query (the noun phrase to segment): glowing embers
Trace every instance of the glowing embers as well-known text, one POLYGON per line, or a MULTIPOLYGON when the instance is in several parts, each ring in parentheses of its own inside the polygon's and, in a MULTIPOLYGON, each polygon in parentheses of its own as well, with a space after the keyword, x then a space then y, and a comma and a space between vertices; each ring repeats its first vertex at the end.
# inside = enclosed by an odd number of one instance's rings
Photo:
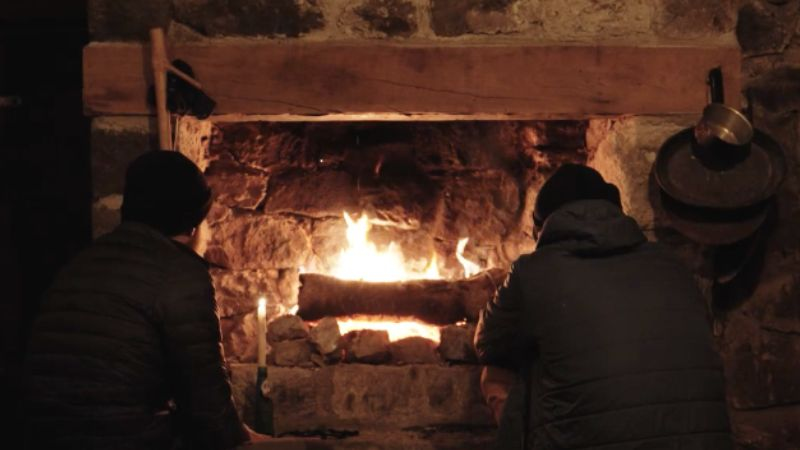
POLYGON ((394 342, 405 338, 417 336, 431 340, 438 344, 440 341, 440 330, 438 326, 427 324, 421 321, 411 318, 384 316, 355 316, 346 318, 338 318, 337 320, 341 334, 344 335, 351 331, 364 330, 384 330, 388 332, 390 342, 394 342))
MULTIPOLYGON (((358 220, 354 220, 348 213, 344 211, 343 216, 347 225, 346 236, 348 247, 340 253, 335 263, 328 274, 337 278, 345 280, 356 280, 372 282, 391 282, 426 279, 441 279, 445 278, 440 274, 436 253, 432 254, 423 270, 415 269, 409 264, 399 246, 394 242, 390 242, 387 246, 380 248, 373 242, 369 240, 368 235, 371 228, 371 222, 366 213, 362 213, 358 220)), ((464 277, 468 277, 478 273, 481 269, 479 265, 465 258, 463 252, 469 238, 461 238, 458 243, 456 256, 464 269, 464 277)))

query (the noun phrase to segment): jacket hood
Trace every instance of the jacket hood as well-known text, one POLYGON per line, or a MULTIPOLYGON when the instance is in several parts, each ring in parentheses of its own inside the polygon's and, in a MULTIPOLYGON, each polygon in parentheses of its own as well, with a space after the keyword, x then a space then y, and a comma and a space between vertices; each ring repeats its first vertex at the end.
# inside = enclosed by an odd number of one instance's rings
POLYGON ((548 247, 559 248, 580 256, 599 256, 621 252, 646 242, 646 238, 634 220, 623 213, 619 207, 610 202, 603 200, 582 200, 569 203, 556 211, 546 220, 537 245, 537 249, 548 247))

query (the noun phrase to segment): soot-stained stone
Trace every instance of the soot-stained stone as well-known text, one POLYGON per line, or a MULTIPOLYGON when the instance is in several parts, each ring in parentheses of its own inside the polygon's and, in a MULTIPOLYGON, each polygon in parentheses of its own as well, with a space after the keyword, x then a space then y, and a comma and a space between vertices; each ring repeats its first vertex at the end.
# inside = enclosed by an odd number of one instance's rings
POLYGON ((175 18, 208 36, 277 36, 296 37, 324 27, 324 20, 322 10, 317 0, 174 0, 175 18))
POLYGON ((295 315, 283 315, 270 322, 267 327, 267 339, 271 344, 290 340, 303 339, 307 338, 309 334, 308 327, 300 317, 295 315))
POLYGON ((240 363, 256 361, 257 345, 257 320, 255 312, 220 319, 220 324, 226 361, 240 363))
POLYGON ((660 0, 659 14, 654 21, 654 29, 658 35, 670 38, 685 38, 695 36, 722 34, 729 32, 734 28, 736 21, 735 0, 660 0))
POLYGON ((217 158, 231 158, 242 164, 265 170, 274 170, 289 167, 308 167, 311 163, 311 157, 307 147, 307 142, 305 134, 306 124, 297 123, 242 122, 218 123, 213 130, 211 144, 209 150, 211 156, 217 158))
POLYGON ((348 174, 341 171, 328 170, 318 172, 290 171, 275 175, 270 181, 267 197, 264 208, 268 213, 290 213, 319 218, 335 216, 341 216, 343 211, 353 211, 358 209, 357 188, 355 180, 348 174))
POLYGON ((403 0, 368 0, 354 8, 354 12, 367 24, 370 29, 380 32, 387 36, 398 37, 408 37, 414 33, 417 29, 416 16, 416 7, 412 2, 403 0))
POLYGON ((738 21, 736 27, 736 35, 741 48, 745 54, 771 53, 784 49, 789 39, 795 32, 795 22, 793 18, 797 12, 797 4, 771 7, 758 2, 747 2, 739 11, 738 21))
POLYGON ((473 32, 482 27, 475 27, 476 16, 481 15, 491 16, 504 14, 515 0, 433 0, 431 7, 431 26, 436 34, 440 36, 457 36, 473 32))
POLYGON ((164 28, 169 24, 172 14, 172 6, 170 1, 160 0, 88 0, 88 14, 89 28, 92 40, 101 41, 135 40, 144 41, 149 40, 149 29, 156 27, 164 28))
POLYGON ((521 158, 520 147, 524 145, 519 128, 529 122, 456 122, 436 124, 425 128, 416 133, 413 144, 417 163, 427 171, 432 172, 496 169, 512 170, 518 166, 521 158))
POLYGON ((450 362, 467 363, 472 363, 477 362, 473 341, 475 333, 475 325, 469 325, 463 326, 457 325, 452 325, 441 328, 440 332, 441 336, 438 349, 439 353, 443 359, 450 362))
POLYGON ((269 358, 276 366, 292 367, 300 366, 303 367, 312 367, 311 356, 311 348, 309 342, 304 339, 291 340, 283 341, 272 344, 272 349, 269 358))
POLYGON ((370 330, 361 330, 348 333, 344 336, 346 359, 349 362, 357 362, 377 364, 386 362, 390 359, 389 346, 389 336, 386 331, 370 330))
POLYGON ((211 239, 205 256, 212 263, 231 269, 263 269, 272 267, 285 268, 299 268, 307 258, 310 251, 310 241, 307 232, 296 219, 288 217, 272 216, 237 216, 211 227, 211 239))
POLYGON ((485 171, 481 173, 464 174, 443 182, 445 202, 442 220, 443 227, 436 233, 441 238, 454 241, 464 236, 482 244, 499 243, 508 235, 517 229, 516 223, 521 206, 519 186, 511 176, 501 171, 485 171))
POLYGON ((338 321, 334 318, 328 317, 320 320, 310 331, 310 340, 318 352, 323 355, 328 355, 333 353, 340 349, 342 336, 339 328, 338 321))
POLYGON ((265 197, 268 177, 262 172, 236 163, 228 160, 218 160, 211 163, 205 174, 214 194, 215 201, 230 207, 246 209, 255 209, 265 197))
POLYGON ((435 351, 436 345, 433 341, 422 337, 411 337, 392 342, 389 346, 392 361, 397 364, 425 364, 436 363, 440 361, 435 351))

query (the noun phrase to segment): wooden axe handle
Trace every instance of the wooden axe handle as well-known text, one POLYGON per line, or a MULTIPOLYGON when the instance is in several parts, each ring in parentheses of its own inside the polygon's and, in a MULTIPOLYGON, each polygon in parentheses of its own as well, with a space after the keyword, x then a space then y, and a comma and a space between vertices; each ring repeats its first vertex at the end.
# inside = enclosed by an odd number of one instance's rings
POLYGON ((170 118, 167 108, 167 70, 169 66, 166 52, 165 37, 163 30, 160 28, 154 28, 150 30, 151 44, 151 60, 155 85, 156 109, 158 125, 159 141, 159 147, 163 150, 171 150, 172 146, 170 118))

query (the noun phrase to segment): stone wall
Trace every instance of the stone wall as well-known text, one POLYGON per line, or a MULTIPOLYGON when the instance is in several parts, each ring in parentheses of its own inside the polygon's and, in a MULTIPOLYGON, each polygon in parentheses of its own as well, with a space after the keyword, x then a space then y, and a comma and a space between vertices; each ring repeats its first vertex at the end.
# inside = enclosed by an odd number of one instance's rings
MULTIPOLYGON (((144 40, 151 26, 167 26, 170 40, 179 41, 232 38, 245 39, 389 39, 399 41, 488 42, 505 41, 544 42, 704 43, 711 45, 738 40, 743 52, 743 79, 757 126, 776 137, 783 146, 790 164, 789 176, 779 195, 780 217, 768 241, 763 273, 755 289, 734 305, 715 313, 714 329, 727 372, 730 403, 737 441, 742 449, 800 449, 800 305, 800 232, 800 169, 800 123, 797 116, 800 109, 800 0, 557 0, 199 0, 90 0, 90 27, 95 41, 144 40)), ((670 245, 696 272, 703 286, 709 287, 707 275, 709 249, 691 243, 665 227, 650 201, 650 168, 661 141, 675 131, 692 123, 697 117, 646 117, 600 118, 589 123, 586 141, 591 156, 589 162, 620 186, 626 208, 653 238, 670 245)), ((244 218, 268 203, 286 216, 271 223, 264 233, 301 231, 306 235, 289 239, 313 257, 315 232, 324 234, 326 227, 310 228, 309 219, 324 224, 330 221, 329 211, 311 195, 301 215, 270 198, 270 193, 280 194, 280 186, 301 182, 289 167, 283 174, 265 169, 285 161, 285 155, 261 153, 259 160, 218 159, 207 170, 226 185, 231 167, 247 166, 239 183, 227 192, 211 219, 220 227, 234 215, 244 218)), ((96 234, 111 229, 118 219, 121 175, 127 162, 154 144, 154 123, 146 118, 94 118, 92 131, 96 234)), ((293 295, 296 268, 271 266, 257 273, 245 266, 216 275, 221 296, 244 289, 249 300, 253 293, 267 292, 279 298, 293 295)), ((220 125, 227 142, 246 142, 253 128, 267 125, 220 125)), ((198 156, 216 135, 207 123, 188 135, 197 141, 181 148, 198 148, 198 156)), ((238 308, 236 300, 222 301, 239 324, 252 323, 250 307, 238 308)), ((254 333, 243 324, 234 332, 236 320, 226 320, 227 335, 254 333)), ((294 163, 314 165, 315 176, 333 178, 318 162, 301 160, 294 163)), ((296 256, 287 248, 276 253, 288 262, 296 256)), ((231 351, 246 356, 252 349, 239 348, 231 351)), ((526 212, 531 198, 517 206, 526 212)), ((281 148, 293 148, 291 138, 281 148)))

